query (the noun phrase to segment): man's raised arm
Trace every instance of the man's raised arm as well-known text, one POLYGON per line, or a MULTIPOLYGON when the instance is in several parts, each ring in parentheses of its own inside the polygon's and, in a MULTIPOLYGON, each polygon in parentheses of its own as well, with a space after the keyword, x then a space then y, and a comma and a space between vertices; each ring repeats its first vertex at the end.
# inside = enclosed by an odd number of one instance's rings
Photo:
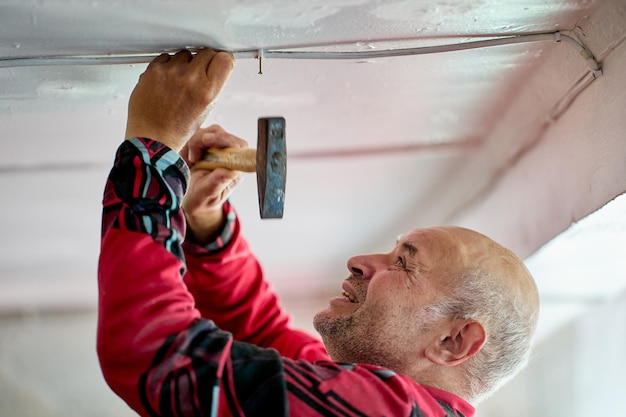
POLYGON ((98 338, 97 347, 102 370, 109 385, 133 408, 143 415, 152 415, 158 410, 186 407, 206 409, 216 405, 223 365, 229 356, 233 338, 208 321, 201 320, 192 298, 181 279, 185 269, 182 250, 185 222, 180 206, 189 178, 189 169, 177 152, 198 128, 206 116, 209 106, 222 88, 233 67, 232 55, 203 49, 194 58, 187 50, 170 57, 165 53, 154 60, 142 76, 130 99, 126 141, 120 146, 104 192, 101 251, 98 270, 99 298, 98 338), (194 360, 200 355, 204 355, 201 372, 194 360))
MULTIPOLYGON (((211 171, 192 170, 190 186, 183 203, 188 225, 187 235, 184 247, 188 271, 184 279, 203 317, 211 319, 222 329, 233 333, 235 340, 247 342, 263 347, 275 348, 285 357, 315 361, 328 358, 324 347, 320 340, 290 327, 290 318, 281 306, 275 293, 265 280, 262 269, 241 233, 240 223, 234 210, 227 201, 230 191, 238 184, 241 173, 219 168, 211 171)), ((248 147, 245 141, 225 131, 220 126, 211 126, 196 133, 180 153, 191 167, 207 148, 236 147, 248 147)))

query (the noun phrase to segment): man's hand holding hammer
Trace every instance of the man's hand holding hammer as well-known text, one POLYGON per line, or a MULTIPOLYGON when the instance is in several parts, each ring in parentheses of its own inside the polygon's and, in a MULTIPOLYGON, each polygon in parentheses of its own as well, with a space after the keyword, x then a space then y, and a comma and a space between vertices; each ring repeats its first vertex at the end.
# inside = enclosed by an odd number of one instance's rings
MULTIPOLYGON (((188 191, 183 202, 183 207, 189 228, 195 239, 200 245, 204 245, 213 240, 222 228, 225 222, 224 213, 222 206, 236 185, 240 182, 243 174, 239 171, 222 168, 217 168, 213 170, 192 169, 190 182, 188 191)), ((183 148, 180 153, 190 167, 193 167, 196 162, 200 161, 206 150, 210 148, 248 148, 248 142, 225 131, 220 126, 214 125, 207 128, 199 129, 183 148)))

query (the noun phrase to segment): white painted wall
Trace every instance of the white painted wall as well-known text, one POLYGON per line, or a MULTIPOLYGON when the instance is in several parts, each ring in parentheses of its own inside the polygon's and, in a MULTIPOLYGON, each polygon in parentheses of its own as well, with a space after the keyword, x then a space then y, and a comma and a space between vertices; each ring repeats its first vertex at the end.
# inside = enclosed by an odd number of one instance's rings
POLYGON ((590 310, 583 318, 571 323, 552 335, 538 346, 528 367, 512 381, 478 407, 477 417, 562 417, 623 416, 626 409, 626 401, 624 377, 626 373, 626 357, 623 350, 626 342, 626 292, 619 298, 590 310))

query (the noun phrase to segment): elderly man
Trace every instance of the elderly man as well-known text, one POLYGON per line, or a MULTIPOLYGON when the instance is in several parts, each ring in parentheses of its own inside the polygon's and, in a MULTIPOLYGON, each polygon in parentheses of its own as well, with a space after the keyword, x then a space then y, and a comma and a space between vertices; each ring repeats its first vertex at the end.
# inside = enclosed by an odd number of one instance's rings
POLYGON ((473 416, 474 404, 515 373, 526 361, 538 311, 536 284, 516 255, 481 234, 463 228, 447 227, 414 230, 401 236, 389 253, 353 257, 348 262, 349 277, 344 281, 342 294, 314 317, 314 324, 324 342, 289 327, 289 316, 283 311, 241 233, 240 224, 226 197, 238 181, 238 173, 222 169, 211 171, 189 170, 208 147, 244 147, 248 144, 216 126, 200 129, 210 106, 223 87, 235 63, 231 55, 207 49, 192 55, 187 51, 157 57, 149 66, 130 97, 126 141, 120 146, 105 189, 99 279, 98 353, 104 375, 111 388, 142 416, 162 416, 473 416))

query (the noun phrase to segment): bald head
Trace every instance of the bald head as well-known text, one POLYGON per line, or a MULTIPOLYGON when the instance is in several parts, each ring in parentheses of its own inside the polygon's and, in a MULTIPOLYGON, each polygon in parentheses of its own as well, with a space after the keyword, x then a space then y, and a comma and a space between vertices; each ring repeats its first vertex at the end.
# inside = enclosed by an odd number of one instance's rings
POLYGON ((469 229, 457 227, 438 227, 414 230, 411 234, 425 235, 429 250, 434 250, 432 273, 439 275, 445 300, 440 306, 443 313, 449 316, 474 319, 484 327, 487 336, 484 347, 467 362, 467 384, 470 388, 466 396, 478 400, 494 390, 518 371, 527 362, 530 346, 536 325, 539 307, 539 296, 534 280, 522 261, 511 251, 484 235, 469 229))
MULTIPOLYGON (((469 229, 458 227, 440 227, 431 229, 436 234, 440 234, 442 240, 447 241, 450 245, 446 255, 450 259, 455 259, 458 272, 466 272, 452 275, 458 279, 462 280, 479 273, 481 278, 495 288, 499 288, 505 291, 503 295, 512 303, 523 309, 536 320, 536 313, 539 307, 539 298, 535 281, 521 259, 510 250, 484 235, 469 229)), ((456 285, 463 285, 460 281, 456 285)))
POLYGON ((463 286, 463 281, 477 275, 487 284, 505 291, 502 295, 507 297, 511 302, 515 301, 516 305, 523 306, 530 314, 537 311, 539 306, 539 299, 537 290, 534 280, 521 259, 511 251, 481 233, 462 227, 447 226, 422 229, 416 229, 401 236, 400 241, 408 241, 418 249, 421 268, 438 277, 438 282, 443 293, 454 292, 455 288, 463 286))

